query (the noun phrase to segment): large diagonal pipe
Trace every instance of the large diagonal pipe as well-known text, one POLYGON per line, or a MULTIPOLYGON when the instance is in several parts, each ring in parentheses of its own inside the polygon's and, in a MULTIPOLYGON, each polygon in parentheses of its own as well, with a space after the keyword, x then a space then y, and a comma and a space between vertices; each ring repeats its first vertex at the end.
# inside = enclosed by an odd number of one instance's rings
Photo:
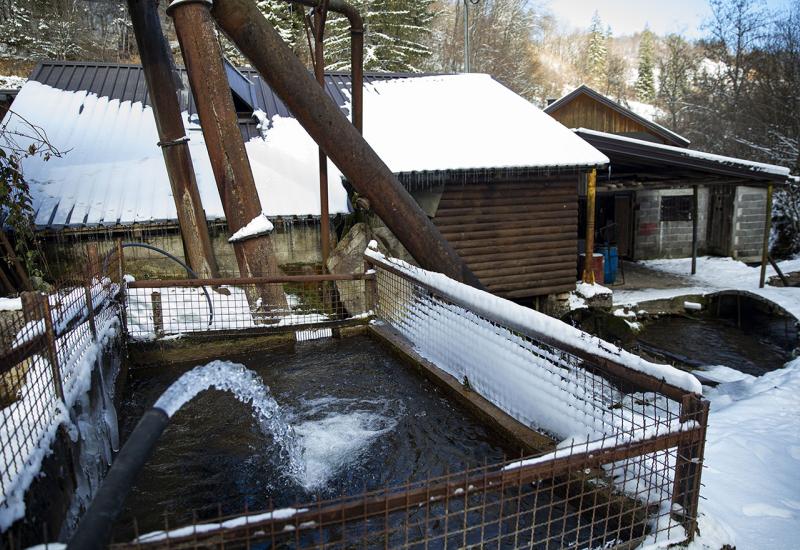
POLYGON ((479 287, 479 281, 437 229, 391 171, 317 83, 260 12, 252 0, 225 0, 213 4, 211 12, 224 32, 250 61, 269 85, 283 101, 303 127, 339 168, 358 192, 369 200, 375 213, 381 218, 419 264, 427 269, 441 272, 454 279, 479 287))

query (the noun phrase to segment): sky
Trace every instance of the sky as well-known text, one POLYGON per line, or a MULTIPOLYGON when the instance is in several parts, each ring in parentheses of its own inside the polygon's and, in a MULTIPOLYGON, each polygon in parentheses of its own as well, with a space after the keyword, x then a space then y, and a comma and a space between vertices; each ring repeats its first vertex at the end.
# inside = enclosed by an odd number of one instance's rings
MULTIPOLYGON (((701 25, 711 14, 707 1, 701 0, 544 0, 543 4, 569 27, 585 28, 589 26, 593 14, 596 10, 605 24, 610 25, 613 33, 618 36, 632 34, 642 30, 647 23, 656 34, 676 32, 691 38, 697 38, 703 35, 701 25)), ((788 6, 792 0, 762 0, 771 8, 779 8, 788 6)))

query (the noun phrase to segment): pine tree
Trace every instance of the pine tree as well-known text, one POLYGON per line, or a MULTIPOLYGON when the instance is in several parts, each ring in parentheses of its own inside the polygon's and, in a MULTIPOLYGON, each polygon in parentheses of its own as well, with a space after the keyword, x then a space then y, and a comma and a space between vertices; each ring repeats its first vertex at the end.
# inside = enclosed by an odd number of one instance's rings
POLYGON ((586 67, 587 77, 590 85, 597 88, 601 87, 606 80, 607 60, 608 56, 607 45, 608 35, 604 32, 602 22, 597 11, 595 12, 589 29, 588 38, 586 62, 586 67))
MULTIPOLYGON (((353 2, 361 13, 365 23, 364 68, 369 71, 392 72, 420 72, 425 62, 431 55, 429 45, 433 21, 432 0, 358 0, 353 2)), ((329 13, 325 34, 325 48, 326 68, 330 70, 350 69, 350 51, 349 24, 347 19, 337 14, 329 13)))
POLYGON ((642 34, 639 49, 639 54, 638 75, 635 86, 636 96, 639 101, 646 103, 651 103, 655 100, 656 89, 654 73, 655 35, 646 27, 642 34))

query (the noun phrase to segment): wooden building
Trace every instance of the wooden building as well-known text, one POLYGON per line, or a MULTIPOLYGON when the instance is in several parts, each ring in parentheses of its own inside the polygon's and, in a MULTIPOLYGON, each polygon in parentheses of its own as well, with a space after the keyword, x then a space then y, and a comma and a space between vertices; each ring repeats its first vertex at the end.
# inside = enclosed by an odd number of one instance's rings
POLYGON ((700 254, 728 256, 748 262, 764 261, 763 245, 770 226, 771 186, 786 184, 789 173, 787 168, 702 152, 690 149, 688 140, 586 87, 581 87, 545 108, 545 112, 574 130, 576 134, 605 154, 611 160, 608 169, 598 174, 595 213, 596 243, 617 246, 620 257, 632 259, 680 258, 700 254))
MULTIPOLYGON (((589 170, 606 166, 608 158, 558 122, 485 74, 447 75, 366 74, 364 101, 364 136, 491 292, 522 301, 575 289, 578 256, 579 190, 589 170)), ((66 155, 46 162, 30 161, 25 167, 33 195, 37 229, 48 245, 51 267, 67 266, 83 243, 100 241, 109 247, 113 237, 150 243, 182 258, 183 252, 171 193, 141 67, 134 65, 53 61, 38 65, 15 103, 27 118, 44 128, 66 155)), ((226 65, 239 123, 263 208, 276 227, 272 237, 282 269, 320 269, 318 148, 278 97, 255 71, 226 65)), ((222 208, 205 149, 202 130, 184 71, 178 73, 185 86, 179 96, 199 189, 218 263, 225 274, 236 275, 222 208)), ((328 184, 332 227, 345 231, 354 198, 338 169, 329 161, 328 184)), ((351 83, 348 73, 326 74, 326 92, 348 115, 351 83)), ((136 251, 128 266, 142 269, 140 276, 180 275, 161 271, 173 267, 146 251, 136 251)))

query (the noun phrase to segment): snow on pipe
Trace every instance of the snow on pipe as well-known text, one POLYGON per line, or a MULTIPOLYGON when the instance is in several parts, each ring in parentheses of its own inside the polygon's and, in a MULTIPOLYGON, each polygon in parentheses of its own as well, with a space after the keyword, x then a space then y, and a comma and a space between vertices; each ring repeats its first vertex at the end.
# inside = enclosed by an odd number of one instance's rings
POLYGON ((144 414, 117 457, 73 536, 66 547, 70 550, 98 550, 106 548, 111 537, 114 523, 123 506, 137 475, 149 457, 170 419, 168 413, 162 409, 154 407, 144 414))
MULTIPOLYGON (((176 262, 184 268, 191 278, 200 279, 200 277, 184 262, 175 256, 164 250, 149 244, 143 243, 136 243, 126 242, 121 245, 122 248, 137 247, 143 248, 157 252, 176 262)), ((209 306, 209 316, 208 327, 212 326, 214 313, 212 301, 207 289, 204 286, 199 288, 203 290, 209 306)), ((107 273, 111 256, 117 251, 112 249, 106 255, 103 262, 103 273, 107 273)))

